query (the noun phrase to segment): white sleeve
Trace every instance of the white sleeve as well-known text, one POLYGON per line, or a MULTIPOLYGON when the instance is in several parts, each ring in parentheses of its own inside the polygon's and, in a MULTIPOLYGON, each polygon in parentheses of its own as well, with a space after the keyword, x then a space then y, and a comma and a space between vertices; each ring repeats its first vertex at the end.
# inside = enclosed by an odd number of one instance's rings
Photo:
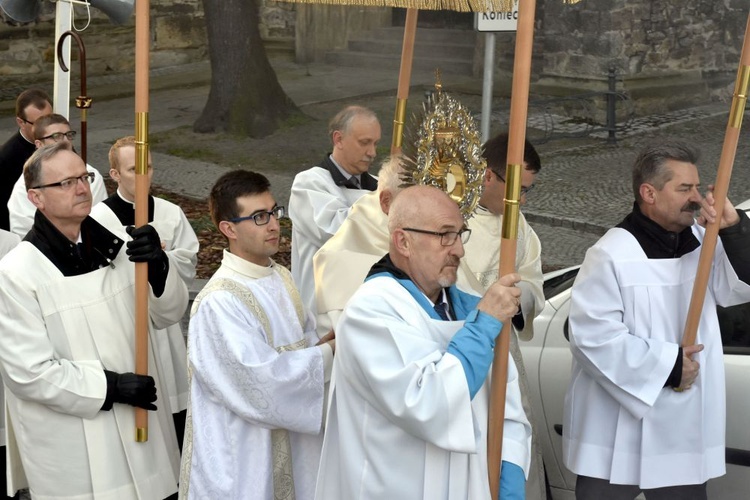
POLYGON ((7 206, 9 213, 10 227, 10 231, 22 238, 24 238, 33 225, 34 216, 36 211, 36 207, 28 199, 25 183, 22 174, 16 182, 13 187, 7 206))
POLYGON ((93 182, 91 186, 92 200, 92 206, 93 206, 106 199, 108 196, 104 182, 103 177, 99 171, 90 165, 86 165, 88 171, 94 173, 95 177, 93 182))
POLYGON ((183 211, 177 206, 175 216, 178 220, 169 248, 165 249, 170 257, 170 262, 173 262, 183 281, 189 286, 192 282, 196 274, 197 254, 199 250, 199 241, 193 229, 183 211))
MULTIPOLYGON (((522 290, 521 301, 521 310, 524 314, 525 326, 530 326, 534 318, 544 309, 543 276, 541 262, 541 244, 537 235, 522 215, 519 221, 521 232, 518 244, 516 263, 517 271, 522 278, 518 285, 522 290)), ((525 328, 518 333, 521 340, 531 340, 533 333, 533 328, 525 328)))
POLYGON ((241 301, 228 292, 218 291, 209 294, 204 298, 190 321, 188 341, 188 355, 194 378, 214 400, 242 418, 267 428, 283 428, 298 432, 317 434, 321 428, 323 413, 324 371, 322 349, 316 347, 279 353, 267 344, 262 326, 241 301))
MULTIPOLYGON (((315 171, 306 171, 296 176, 292 186, 289 204, 289 214, 295 226, 301 234, 318 248, 334 234, 345 220, 351 210, 351 206, 341 193, 341 189, 334 185, 332 180, 327 180, 315 171)), ((325 171, 323 175, 329 175, 325 171)))

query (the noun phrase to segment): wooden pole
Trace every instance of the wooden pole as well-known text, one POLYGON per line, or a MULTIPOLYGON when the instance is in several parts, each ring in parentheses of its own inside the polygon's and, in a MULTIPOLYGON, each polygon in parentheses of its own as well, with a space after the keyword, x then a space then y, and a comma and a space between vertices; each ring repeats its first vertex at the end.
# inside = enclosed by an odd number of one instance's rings
POLYGON ((701 247, 700 257, 684 331, 682 343, 683 347, 695 344, 713 258, 717 241, 720 224, 726 199, 737 147, 744 112, 747 99, 748 84, 750 80, 750 15, 748 18, 736 81, 734 93, 713 193, 715 199, 716 221, 707 225, 705 234, 701 247))
POLYGON ((417 23, 418 9, 411 8, 407 9, 402 48, 397 94, 397 101, 393 127, 393 133, 391 151, 392 155, 400 152, 402 148, 403 133, 406 114, 406 105, 408 100, 412 68, 414 47, 417 23))
MULTIPOLYGON (((148 121, 149 99, 149 51, 150 47, 149 0, 137 0, 135 20, 135 132, 136 154, 135 226, 140 227, 148 223, 148 121)), ((148 264, 144 262, 135 263, 135 373, 148 375, 148 264)), ((148 441, 148 411, 141 408, 135 408, 136 434, 136 441, 143 442, 148 441)))
MULTIPOLYGON (((520 192, 527 117, 534 29, 535 0, 520 0, 519 4, 509 124, 509 135, 503 222, 499 271, 500 276, 515 272, 515 264, 517 241, 518 221, 520 210, 520 192)), ((491 381, 490 411, 488 426, 488 465, 489 481, 493 499, 498 499, 499 495, 502 448, 510 338, 512 334, 511 321, 506 321, 496 346, 491 381)))

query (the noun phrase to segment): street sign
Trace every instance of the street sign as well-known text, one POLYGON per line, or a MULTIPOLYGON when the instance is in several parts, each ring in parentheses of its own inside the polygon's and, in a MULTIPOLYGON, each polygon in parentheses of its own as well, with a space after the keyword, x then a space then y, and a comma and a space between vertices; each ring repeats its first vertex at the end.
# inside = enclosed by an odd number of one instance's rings
POLYGON ((515 1, 512 12, 487 12, 475 14, 475 29, 480 32, 505 32, 517 30, 518 10, 518 1, 515 1))

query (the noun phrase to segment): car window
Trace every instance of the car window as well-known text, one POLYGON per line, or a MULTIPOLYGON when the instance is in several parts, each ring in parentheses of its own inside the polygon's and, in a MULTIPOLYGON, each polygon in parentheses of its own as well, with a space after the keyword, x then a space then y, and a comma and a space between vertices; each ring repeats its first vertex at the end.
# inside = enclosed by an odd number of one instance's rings
POLYGON ((717 307, 719 323, 724 351, 727 354, 739 354, 750 355, 750 303, 725 308, 720 306, 717 307))
POLYGON ((546 279, 543 285, 543 293, 546 301, 553 297, 572 287, 579 270, 579 268, 576 268, 552 278, 546 279))

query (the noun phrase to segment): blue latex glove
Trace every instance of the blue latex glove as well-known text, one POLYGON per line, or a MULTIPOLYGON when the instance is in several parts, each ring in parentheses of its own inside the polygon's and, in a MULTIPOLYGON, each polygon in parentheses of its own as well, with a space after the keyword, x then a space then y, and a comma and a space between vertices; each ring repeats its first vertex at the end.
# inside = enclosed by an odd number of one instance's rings
POLYGON ((487 314, 474 309, 467 317, 463 328, 455 333, 446 350, 460 360, 466 376, 472 400, 483 384, 494 356, 494 343, 503 326, 502 322, 487 314))
POLYGON ((501 470, 500 489, 499 496, 501 500, 525 500, 525 487, 526 479, 522 468, 515 464, 507 461, 502 461, 501 470))

